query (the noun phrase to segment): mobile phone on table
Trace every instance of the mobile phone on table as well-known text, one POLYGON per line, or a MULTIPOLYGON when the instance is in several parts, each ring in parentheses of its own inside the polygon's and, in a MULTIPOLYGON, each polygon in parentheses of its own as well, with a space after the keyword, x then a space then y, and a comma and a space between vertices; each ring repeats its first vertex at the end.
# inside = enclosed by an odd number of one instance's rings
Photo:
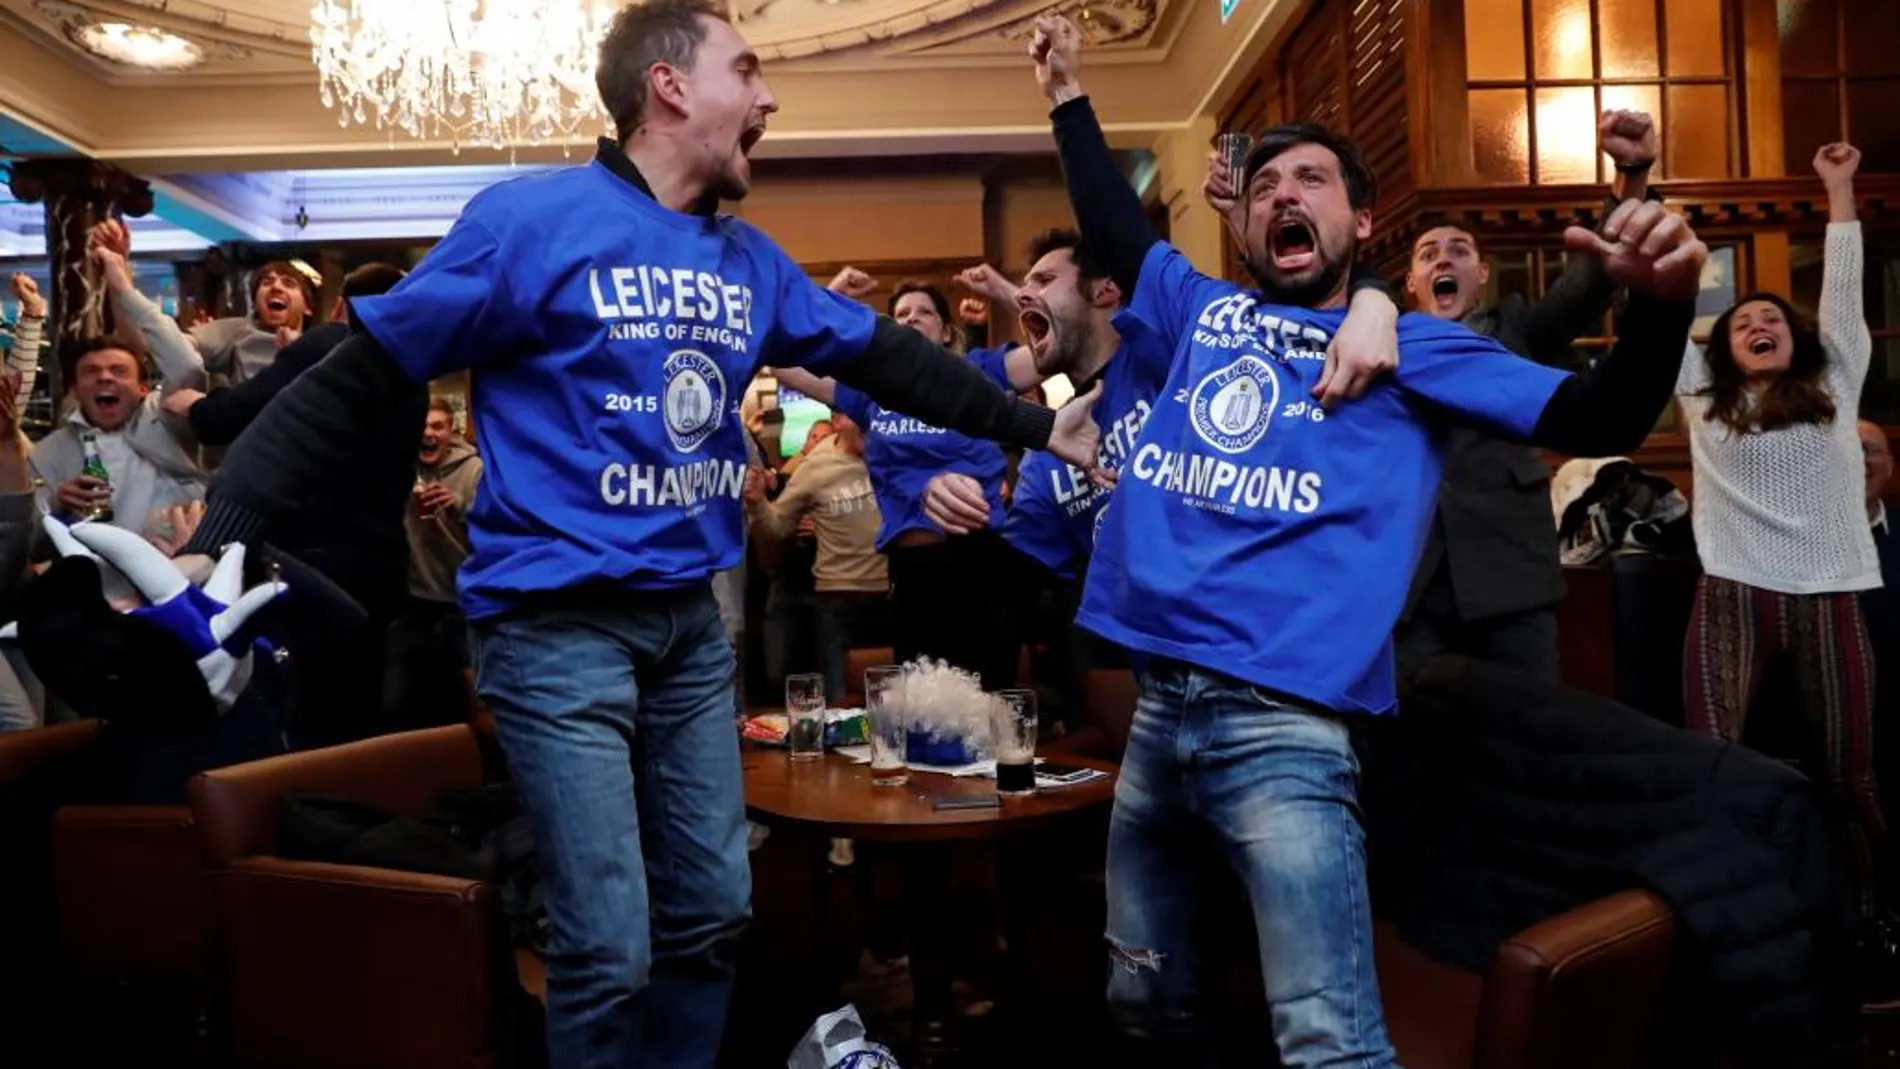
POLYGON ((932 801, 933 810, 940 811, 994 809, 1000 807, 1000 799, 995 795, 978 795, 976 796, 933 796, 932 801))
POLYGON ((1083 782, 1095 778, 1099 773, 1086 767, 1055 762, 1044 762, 1036 766, 1035 773, 1039 779, 1046 779, 1057 783, 1068 784, 1083 782))

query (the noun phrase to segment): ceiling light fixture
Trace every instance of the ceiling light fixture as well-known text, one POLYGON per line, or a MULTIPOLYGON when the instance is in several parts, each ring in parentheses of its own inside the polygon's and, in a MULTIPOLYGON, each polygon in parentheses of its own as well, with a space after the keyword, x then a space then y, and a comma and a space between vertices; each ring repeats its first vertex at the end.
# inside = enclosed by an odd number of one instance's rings
POLYGON ((457 153, 465 142, 510 149, 519 143, 571 142, 586 121, 604 119, 593 84, 598 45, 611 12, 587 6, 586 0, 316 0, 310 34, 323 104, 336 111, 339 125, 372 124, 380 129, 400 129, 415 137, 448 137, 457 153))
POLYGON ((96 56, 121 65, 156 71, 181 71, 196 67, 205 61, 203 50, 191 41, 162 29, 119 22, 88 22, 75 25, 68 31, 77 44, 96 56))

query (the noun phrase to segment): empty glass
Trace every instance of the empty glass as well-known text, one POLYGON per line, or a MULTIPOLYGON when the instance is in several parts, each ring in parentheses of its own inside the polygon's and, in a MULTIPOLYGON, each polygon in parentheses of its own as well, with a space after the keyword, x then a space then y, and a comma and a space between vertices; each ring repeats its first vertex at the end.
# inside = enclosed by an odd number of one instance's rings
POLYGON ((998 792, 1002 794, 1028 794, 1034 791, 1034 760, 1037 737, 1038 717, 1034 692, 1026 690, 1006 690, 994 695, 992 706, 992 742, 996 764, 998 792))
POLYGON ((865 696, 867 727, 870 745, 872 783, 879 786, 897 786, 907 783, 906 749, 909 720, 905 698, 903 668, 896 666, 876 666, 865 671, 865 696))
POLYGON ((799 674, 786 677, 787 738, 791 761, 812 761, 822 757, 826 719, 825 678, 822 674, 799 674))

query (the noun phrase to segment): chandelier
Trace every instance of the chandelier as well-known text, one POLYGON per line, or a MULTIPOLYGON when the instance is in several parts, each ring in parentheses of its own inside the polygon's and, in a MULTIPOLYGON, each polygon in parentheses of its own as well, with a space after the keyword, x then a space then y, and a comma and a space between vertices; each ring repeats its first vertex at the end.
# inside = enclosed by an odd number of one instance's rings
POLYGON ((340 127, 370 123, 393 134, 398 128, 413 137, 448 138, 457 154, 465 143, 511 150, 520 143, 570 142, 589 119, 603 119, 594 84, 597 50, 610 13, 586 7, 586 0, 316 0, 310 33, 324 107, 335 109, 340 127))

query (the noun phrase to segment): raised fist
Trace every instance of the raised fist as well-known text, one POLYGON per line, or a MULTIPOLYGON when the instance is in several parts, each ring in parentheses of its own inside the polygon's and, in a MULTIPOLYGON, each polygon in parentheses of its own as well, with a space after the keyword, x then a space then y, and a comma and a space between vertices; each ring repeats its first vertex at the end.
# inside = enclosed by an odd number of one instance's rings
POLYGON ((1852 145, 1844 142, 1824 144, 1817 152, 1813 161, 1814 170, 1826 185, 1851 182, 1857 172, 1861 159, 1861 152, 1852 145))
POLYGON ((1599 123, 1599 148, 1618 165, 1626 167, 1655 161, 1659 152, 1659 138, 1653 119, 1649 114, 1639 111, 1615 109, 1603 111, 1599 123))
POLYGON ((1028 53, 1035 64, 1038 83, 1052 103, 1060 103, 1079 94, 1079 56, 1081 41, 1079 30, 1068 18, 1060 16, 1042 16, 1037 18, 1028 53))
POLYGON ((22 307, 22 317, 44 319, 46 312, 46 305, 34 279, 23 273, 14 273, 10 279, 11 290, 22 307))
POLYGON ((861 300, 873 293, 879 288, 876 280, 866 272, 851 266, 845 266, 838 273, 826 288, 851 298, 861 300))

